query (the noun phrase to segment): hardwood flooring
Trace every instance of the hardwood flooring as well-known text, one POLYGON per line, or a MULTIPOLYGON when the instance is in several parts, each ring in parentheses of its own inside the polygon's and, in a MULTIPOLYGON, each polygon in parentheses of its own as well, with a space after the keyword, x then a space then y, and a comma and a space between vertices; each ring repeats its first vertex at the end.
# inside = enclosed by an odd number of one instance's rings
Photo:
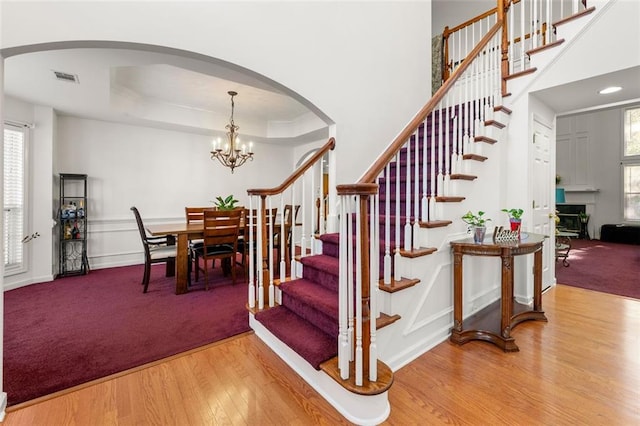
MULTIPOLYGON (((549 322, 525 322, 512 331, 521 352, 506 353, 486 342, 471 342, 459 347, 445 341, 395 373, 395 381, 389 392, 391 413, 385 425, 481 424, 486 425, 640 425, 640 301, 582 289, 559 285, 544 294, 543 303, 549 322)), ((293 372, 252 333, 185 354, 99 382, 32 403, 9 408, 2 426, 25 425, 202 425, 219 424, 242 425, 328 425, 349 424, 331 406, 293 372)))

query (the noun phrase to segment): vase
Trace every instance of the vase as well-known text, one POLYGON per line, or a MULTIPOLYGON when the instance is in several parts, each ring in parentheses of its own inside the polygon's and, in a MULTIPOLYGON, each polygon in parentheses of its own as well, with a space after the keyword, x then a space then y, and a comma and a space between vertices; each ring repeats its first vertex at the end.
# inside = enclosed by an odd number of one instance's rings
POLYGON ((483 242, 485 235, 486 231, 486 227, 482 226, 483 227, 474 227, 473 230, 473 235, 474 243, 479 244, 483 242))
POLYGON ((510 227, 511 231, 518 231, 518 238, 520 238, 521 223, 521 219, 515 219, 511 218, 510 221, 510 227))

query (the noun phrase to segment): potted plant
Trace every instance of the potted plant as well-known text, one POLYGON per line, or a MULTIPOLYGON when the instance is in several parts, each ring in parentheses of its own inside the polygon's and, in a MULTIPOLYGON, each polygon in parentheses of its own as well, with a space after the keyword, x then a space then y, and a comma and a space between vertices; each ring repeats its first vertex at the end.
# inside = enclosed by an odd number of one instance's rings
POLYGON ((469 230, 473 232, 474 242, 478 244, 482 243, 484 239, 486 231, 486 223, 492 220, 484 217, 485 212, 479 210, 477 214, 475 214, 469 210, 465 215, 462 216, 462 220, 469 225, 469 230))
POLYGON ((239 201, 236 199, 234 199, 233 195, 230 195, 223 199, 221 196, 216 197, 216 199, 214 203, 218 210, 232 210, 235 208, 235 204, 239 201))
POLYGON ((513 208, 509 209, 502 209, 502 211, 507 213, 509 217, 510 223, 510 229, 513 231, 518 230, 516 231, 520 232, 521 223, 521 219, 524 212, 524 209, 516 209, 513 208))

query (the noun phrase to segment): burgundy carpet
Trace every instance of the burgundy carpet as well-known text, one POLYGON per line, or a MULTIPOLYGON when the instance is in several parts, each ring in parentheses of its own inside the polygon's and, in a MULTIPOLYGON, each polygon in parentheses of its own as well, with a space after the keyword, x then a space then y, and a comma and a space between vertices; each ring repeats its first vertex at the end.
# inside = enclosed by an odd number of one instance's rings
POLYGON ((204 291, 203 278, 185 295, 174 295, 175 278, 164 278, 164 265, 153 266, 148 293, 143 295, 140 282, 143 274, 143 265, 91 271, 87 276, 68 277, 5 292, 4 333, 4 389, 8 395, 8 404, 12 405, 115 373, 248 331, 247 290, 241 270, 235 286, 216 269, 210 276, 209 291, 204 291))
POLYGON ((606 242, 602 242, 598 240, 583 240, 577 239, 572 241, 572 248, 569 254, 570 267, 564 267, 561 261, 556 261, 556 277, 558 283, 608 293, 640 299, 640 246, 606 242))

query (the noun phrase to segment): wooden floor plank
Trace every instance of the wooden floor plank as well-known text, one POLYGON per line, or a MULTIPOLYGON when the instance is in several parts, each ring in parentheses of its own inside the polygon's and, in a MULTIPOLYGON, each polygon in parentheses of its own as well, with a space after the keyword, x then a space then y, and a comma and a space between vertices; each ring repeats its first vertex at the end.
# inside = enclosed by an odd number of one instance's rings
MULTIPOLYGON (((640 424, 640 301, 561 285, 544 293, 542 305, 550 322, 524 322, 511 332, 520 347, 520 352, 506 353, 489 343, 474 341, 460 346, 445 341, 395 373, 394 383, 389 392, 391 413, 384 425, 430 424, 525 424, 529 425, 600 424, 640 424)), ((196 425, 219 424, 242 425, 347 425, 347 421, 252 333, 140 369, 29 405, 9 408, 3 426, 24 425, 91 425, 183 424, 196 425)))

